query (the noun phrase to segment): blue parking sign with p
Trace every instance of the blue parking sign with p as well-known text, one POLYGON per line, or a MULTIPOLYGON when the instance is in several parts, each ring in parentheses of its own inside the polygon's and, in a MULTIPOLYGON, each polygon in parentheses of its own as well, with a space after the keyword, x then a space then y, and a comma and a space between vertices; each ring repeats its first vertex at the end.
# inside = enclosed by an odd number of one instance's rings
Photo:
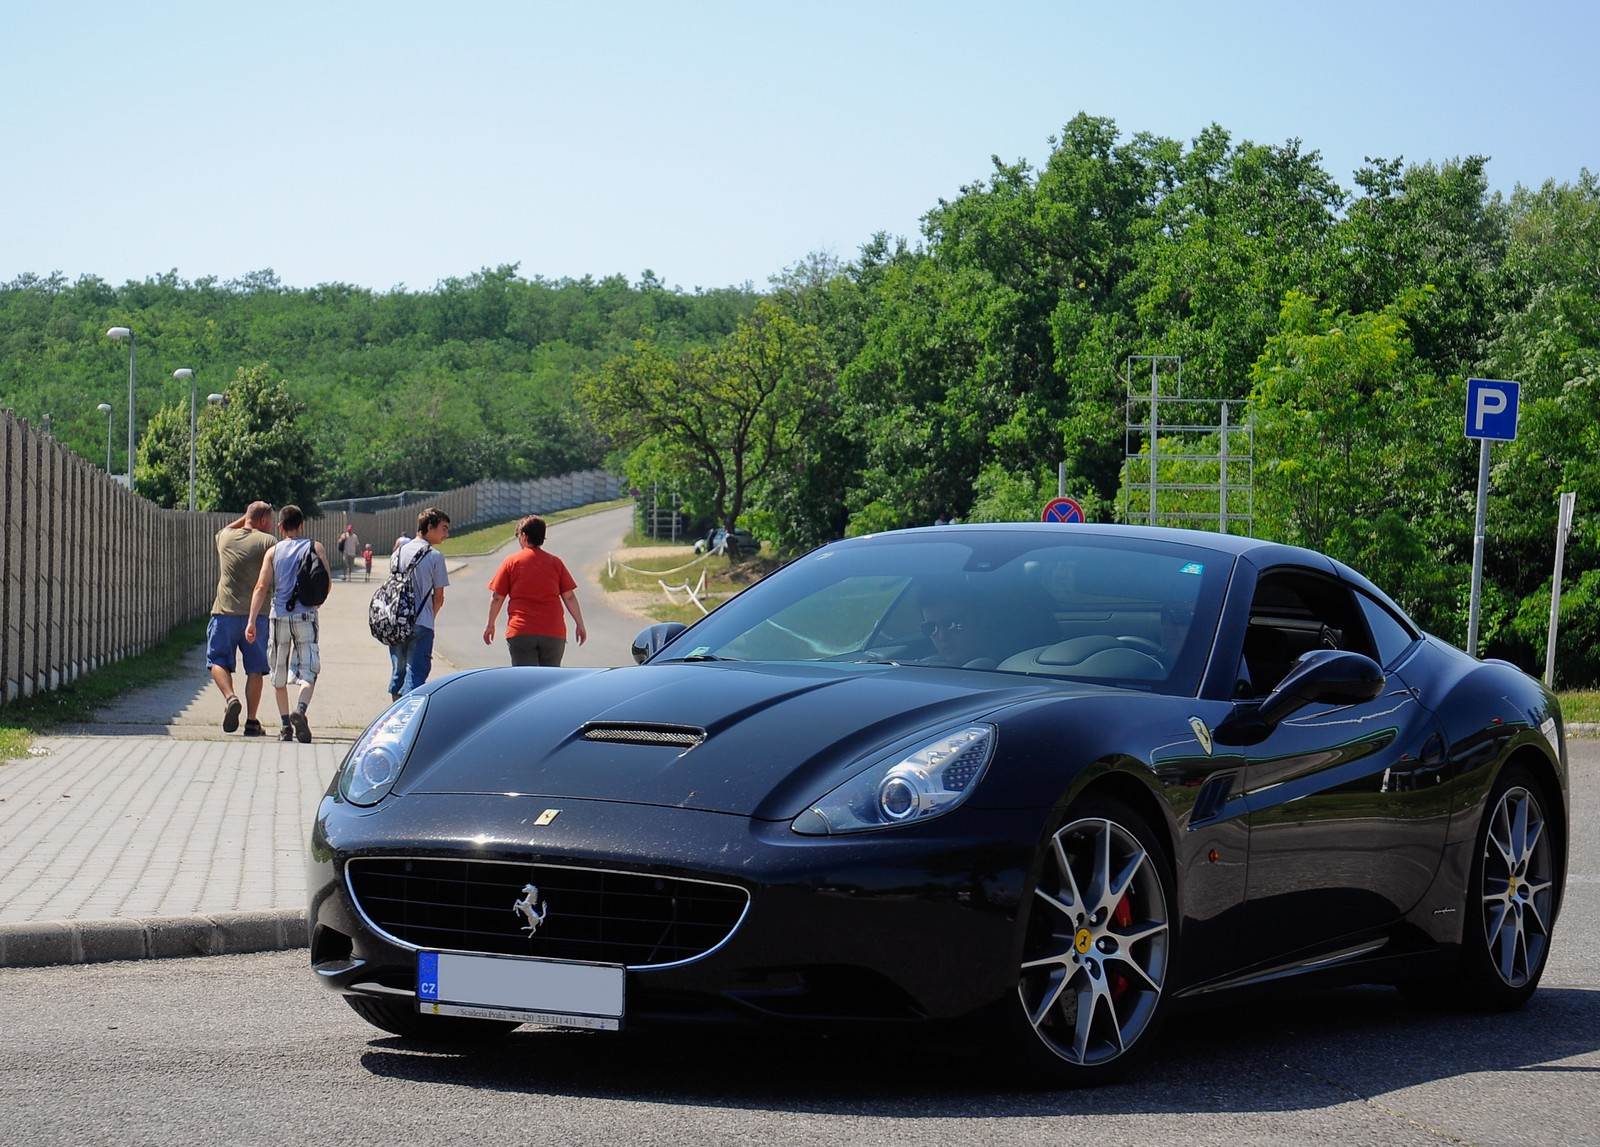
POLYGON ((1516 439, 1519 408, 1520 383, 1512 381, 1477 379, 1468 379, 1466 422, 1465 437, 1508 441, 1516 439))

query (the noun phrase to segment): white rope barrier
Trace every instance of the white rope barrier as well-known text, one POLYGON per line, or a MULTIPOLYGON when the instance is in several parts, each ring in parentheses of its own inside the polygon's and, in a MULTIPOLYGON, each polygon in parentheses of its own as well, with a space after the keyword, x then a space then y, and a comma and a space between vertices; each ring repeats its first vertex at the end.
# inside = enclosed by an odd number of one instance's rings
POLYGON ((665 593, 669 602, 674 605, 679 604, 676 594, 681 593, 687 594, 689 600, 704 614, 710 613, 701 600, 706 591, 706 572, 702 570, 697 587, 692 587, 686 582, 680 586, 670 586, 664 581, 658 579, 658 583, 665 593))
POLYGON ((664 570, 641 569, 615 560, 613 551, 607 553, 607 576, 615 576, 616 570, 620 569, 639 574, 656 577, 677 573, 704 565, 711 557, 722 552, 720 546, 717 550, 698 555, 684 565, 664 570))

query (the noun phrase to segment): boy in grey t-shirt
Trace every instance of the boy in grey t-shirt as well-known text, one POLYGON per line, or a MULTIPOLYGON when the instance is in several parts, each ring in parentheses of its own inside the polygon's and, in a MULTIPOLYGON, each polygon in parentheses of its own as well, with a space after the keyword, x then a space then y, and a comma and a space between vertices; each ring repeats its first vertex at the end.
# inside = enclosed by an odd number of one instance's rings
POLYGON ((416 536, 399 544, 391 558, 391 568, 405 570, 411 579, 418 608, 413 636, 409 641, 390 647, 392 672, 389 687, 390 698, 395 701, 427 681, 431 668, 435 621, 444 602, 445 588, 449 583, 445 558, 435 547, 448 536, 450 519, 442 510, 430 507, 418 513, 416 536))

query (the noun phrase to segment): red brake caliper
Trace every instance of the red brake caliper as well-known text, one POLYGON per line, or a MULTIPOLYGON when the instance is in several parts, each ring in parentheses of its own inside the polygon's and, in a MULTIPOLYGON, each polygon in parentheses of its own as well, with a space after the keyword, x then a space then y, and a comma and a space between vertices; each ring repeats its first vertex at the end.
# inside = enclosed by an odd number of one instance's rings
MULTIPOLYGON (((1132 924, 1133 914, 1129 897, 1126 893, 1119 901, 1112 913, 1111 922, 1120 929, 1125 929, 1132 924)), ((1130 979, 1119 966, 1109 974, 1110 990, 1113 1000, 1119 1000, 1129 987, 1130 979)))

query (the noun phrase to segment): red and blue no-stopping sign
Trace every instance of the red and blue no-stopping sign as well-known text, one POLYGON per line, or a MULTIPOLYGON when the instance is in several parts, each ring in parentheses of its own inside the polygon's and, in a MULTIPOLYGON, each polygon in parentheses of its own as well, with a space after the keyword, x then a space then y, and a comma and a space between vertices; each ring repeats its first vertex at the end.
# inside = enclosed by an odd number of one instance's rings
POLYGON ((1040 520, 1047 523, 1083 523, 1085 519, 1081 506, 1072 499, 1063 497, 1051 500, 1044 509, 1040 520))

